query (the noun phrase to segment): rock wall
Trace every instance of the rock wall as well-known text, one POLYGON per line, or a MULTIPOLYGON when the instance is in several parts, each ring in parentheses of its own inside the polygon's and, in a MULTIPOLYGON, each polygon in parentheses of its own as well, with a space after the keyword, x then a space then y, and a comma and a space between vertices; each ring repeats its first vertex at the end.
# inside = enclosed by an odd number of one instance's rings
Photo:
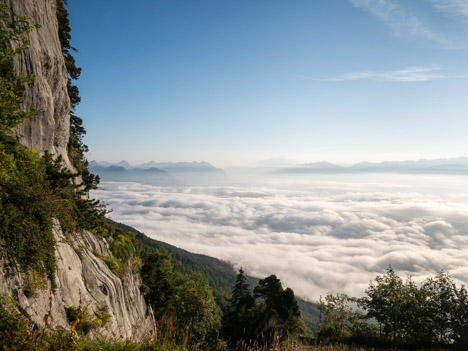
MULTIPOLYGON (((7 293, 16 298, 20 310, 35 324, 41 326, 49 325, 67 327, 66 309, 72 306, 85 306, 92 313, 99 307, 106 308, 112 317, 112 322, 95 332, 102 336, 126 340, 138 340, 155 334, 155 322, 151 309, 146 304, 139 290, 140 284, 139 276, 130 271, 123 280, 113 274, 103 261, 99 259, 100 255, 111 256, 107 243, 86 232, 65 237, 58 225, 53 231, 57 242, 56 250, 57 270, 56 276, 57 288, 53 291, 50 284, 36 291, 35 295, 28 298, 23 291, 26 278, 24 274, 10 268, 5 261, 0 261, 0 293, 7 293)), ((66 166, 72 169, 67 152, 70 123, 70 102, 67 90, 67 73, 58 36, 58 25, 56 15, 56 0, 5 0, 16 14, 33 19, 41 27, 30 34, 30 46, 25 52, 16 58, 16 68, 24 74, 36 74, 35 82, 26 90, 23 105, 26 108, 34 107, 39 112, 33 118, 22 122, 14 131, 15 137, 24 145, 41 153, 47 151, 56 156, 61 155, 66 166)))
POLYGON ((28 87, 24 97, 23 106, 27 109, 34 107, 38 112, 35 116, 22 122, 14 131, 16 138, 24 145, 32 149, 36 149, 41 155, 46 150, 54 155, 61 155, 66 166, 72 169, 67 152, 67 146, 69 138, 70 118, 70 102, 67 90, 67 73, 58 36, 58 26, 55 9, 56 5, 55 0, 6 0, 7 3, 17 15, 25 16, 41 26, 30 34, 30 44, 28 49, 16 58, 16 68, 25 75, 35 74, 36 78, 33 84, 28 87))
POLYGON ((31 322, 42 327, 47 324, 51 327, 61 326, 68 327, 66 312, 70 306, 85 306, 92 316, 98 307, 104 308, 111 316, 111 322, 93 331, 93 335, 122 340, 141 340, 156 334, 154 318, 152 311, 146 304, 139 290, 140 284, 140 278, 131 272, 131 267, 123 280, 116 276, 103 261, 97 258, 101 255, 112 256, 106 241, 97 238, 89 232, 84 232, 80 238, 65 237, 60 228, 56 227, 53 232, 57 243, 55 256, 57 264, 56 282, 57 286, 53 292, 49 284, 45 287, 36 290, 33 296, 28 298, 24 293, 24 286, 27 279, 24 274, 10 268, 5 262, 1 262, 3 273, 0 277, 0 292, 9 294, 15 298, 21 311, 31 322))

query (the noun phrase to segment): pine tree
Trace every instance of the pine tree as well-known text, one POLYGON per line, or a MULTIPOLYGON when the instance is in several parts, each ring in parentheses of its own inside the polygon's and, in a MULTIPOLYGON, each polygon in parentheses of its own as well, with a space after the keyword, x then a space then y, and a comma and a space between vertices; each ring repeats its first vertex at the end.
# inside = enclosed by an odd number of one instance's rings
POLYGON ((254 324, 253 311, 255 304, 255 300, 252 295, 250 287, 246 281, 244 271, 240 267, 232 293, 232 297, 228 300, 229 303, 223 316, 222 323, 222 335, 231 346, 241 341, 249 342, 249 340, 253 340, 256 335, 256 329, 254 324))
POLYGON ((252 307, 255 301, 251 293, 250 287, 246 281, 246 277, 242 268, 241 267, 237 276, 235 285, 232 293, 232 297, 230 300, 231 304, 237 308, 237 310, 244 310, 252 307))

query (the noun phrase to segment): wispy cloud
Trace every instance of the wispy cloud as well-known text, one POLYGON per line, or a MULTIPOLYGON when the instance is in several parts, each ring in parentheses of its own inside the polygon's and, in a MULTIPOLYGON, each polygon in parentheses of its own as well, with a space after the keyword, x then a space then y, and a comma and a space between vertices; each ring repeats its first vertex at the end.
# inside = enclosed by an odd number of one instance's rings
POLYGON ((395 82, 421 82, 439 79, 445 79, 450 77, 441 72, 442 67, 438 65, 431 65, 429 66, 413 66, 397 70, 389 71, 368 71, 368 70, 349 73, 340 76, 324 78, 315 78, 303 77, 303 78, 312 80, 321 81, 338 82, 343 81, 368 80, 395 82))
MULTIPOLYGON (((350 0, 353 5, 357 7, 362 8, 370 12, 380 20, 390 27, 395 35, 409 35, 421 37, 449 45, 449 42, 443 36, 428 28, 416 14, 409 12, 395 1, 393 0, 350 0)), ((455 0, 451 0, 454 2, 459 2, 455 0)))
POLYGON ((438 9, 446 12, 452 14, 468 18, 468 1, 464 0, 433 0, 434 6, 438 9))

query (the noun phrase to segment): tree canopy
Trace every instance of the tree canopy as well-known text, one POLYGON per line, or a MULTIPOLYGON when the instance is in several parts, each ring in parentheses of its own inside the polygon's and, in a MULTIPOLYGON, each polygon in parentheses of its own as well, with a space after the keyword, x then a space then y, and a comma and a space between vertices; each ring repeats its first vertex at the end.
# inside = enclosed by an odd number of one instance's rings
POLYGON ((241 343, 254 344, 267 344, 275 341, 276 337, 285 339, 291 336, 300 334, 305 332, 305 326, 293 291, 288 288, 284 290, 279 279, 274 275, 261 279, 252 292, 250 287, 246 282, 246 278, 241 267, 237 276, 236 280, 228 306, 223 316, 222 325, 222 334, 231 346, 241 343))

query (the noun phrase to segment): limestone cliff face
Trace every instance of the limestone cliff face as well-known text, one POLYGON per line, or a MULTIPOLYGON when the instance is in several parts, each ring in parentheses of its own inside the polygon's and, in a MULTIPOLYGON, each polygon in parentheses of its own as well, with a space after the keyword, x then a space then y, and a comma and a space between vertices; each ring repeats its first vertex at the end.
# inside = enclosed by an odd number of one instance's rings
MULTIPOLYGON (((106 241, 98 239, 89 232, 69 234, 66 238, 58 225, 54 231, 56 241, 56 253, 57 268, 56 277, 57 287, 54 292, 49 284, 39 290, 31 297, 26 297, 23 291, 26 278, 23 273, 10 269, 5 261, 0 261, 0 293, 8 293, 16 298, 20 310, 34 323, 40 326, 46 325, 68 327, 66 309, 72 306, 85 306, 92 314, 98 307, 105 308, 112 317, 111 323, 95 332, 103 336, 127 340, 140 340, 155 333, 155 323, 151 309, 145 302, 139 290, 140 282, 139 276, 129 271, 125 278, 121 279, 111 272, 105 263, 99 259, 100 255, 112 256, 106 241)), ((56 15, 56 0, 5 0, 15 13, 35 20, 41 27, 30 34, 30 46, 23 54, 16 58, 16 68, 27 75, 36 74, 35 82, 27 89, 23 103, 25 108, 34 107, 39 113, 31 119, 23 121, 14 131, 16 138, 24 145, 41 153, 47 151, 56 156, 61 155, 66 166, 72 169, 67 152, 70 124, 70 102, 67 90, 67 73, 58 36, 58 25, 56 15)))
POLYGON ((62 155, 65 165, 71 168, 67 152, 67 146, 69 138, 70 118, 70 102, 67 90, 67 73, 58 36, 58 26, 55 9, 55 0, 8 0, 6 1, 17 15, 27 16, 41 26, 30 34, 30 44, 28 49, 21 55, 16 58, 17 69, 26 75, 35 74, 36 78, 34 82, 26 91, 23 104, 25 108, 33 107, 39 112, 33 118, 23 121, 14 131, 16 137, 24 145, 41 153, 47 151, 55 155, 62 155))
POLYGON ((111 316, 111 322, 104 326, 96 329, 93 333, 100 336, 121 340, 141 340, 156 334, 154 318, 152 312, 145 302, 139 290, 140 282, 138 275, 132 273, 131 266, 123 280, 116 276, 99 257, 103 255, 112 256, 106 241, 97 238, 86 230, 82 235, 65 236, 58 226, 54 229, 54 235, 57 243, 56 254, 57 269, 56 278, 57 287, 54 292, 49 285, 38 290, 29 298, 24 295, 25 275, 9 268, 5 262, 0 263, 3 273, 0 277, 0 292, 9 294, 17 300, 20 311, 34 324, 44 327, 44 325, 68 327, 66 311, 70 306, 79 306, 86 307, 92 317, 99 307, 104 308, 111 316))

